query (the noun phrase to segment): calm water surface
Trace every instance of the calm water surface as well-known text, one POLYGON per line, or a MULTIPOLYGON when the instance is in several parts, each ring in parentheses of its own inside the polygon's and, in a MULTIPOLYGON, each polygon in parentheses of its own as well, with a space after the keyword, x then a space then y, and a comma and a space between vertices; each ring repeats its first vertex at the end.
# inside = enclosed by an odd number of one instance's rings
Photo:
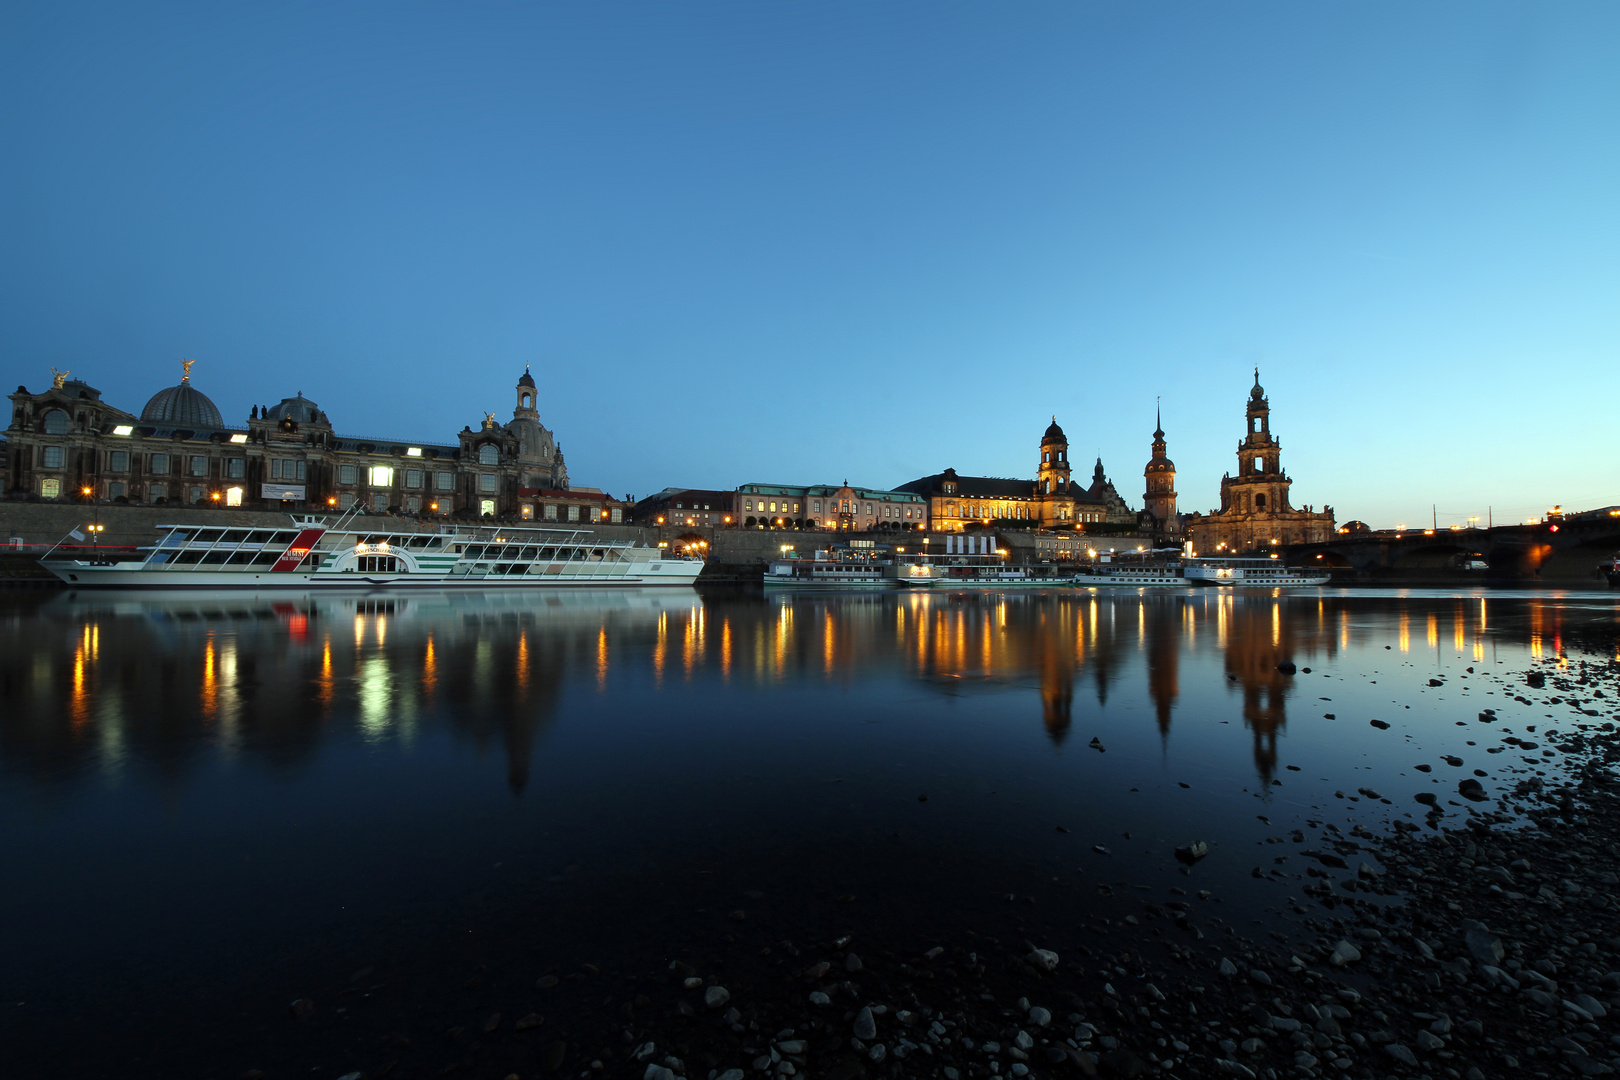
POLYGON ((473 939, 522 927, 527 948, 577 958, 656 949, 696 911, 777 904, 805 922, 863 919, 935 926, 985 918, 1010 894, 1039 901, 1048 932, 1104 901, 1098 884, 1137 885, 1156 896, 1181 883, 1172 847, 1203 838, 1214 850, 1193 874, 1236 922, 1270 917, 1298 887, 1251 876, 1277 853, 1265 839, 1312 822, 1381 824, 1420 811, 1411 794, 1484 767, 1489 790, 1516 776, 1474 716, 1495 707, 1510 730, 1570 721, 1565 712, 1515 703, 1512 674, 1614 628, 1617 602, 1607 594, 1065 592, 777 597, 655 591, 543 595, 31 594, 0 601, 0 862, 7 885, 0 893, 0 1032, 16 1061, 69 1060, 86 1031, 132 1040, 179 1012, 213 1028, 296 997, 309 972, 379 963, 430 964, 473 939), (1469 771, 1423 775, 1411 766, 1461 754, 1469 771))

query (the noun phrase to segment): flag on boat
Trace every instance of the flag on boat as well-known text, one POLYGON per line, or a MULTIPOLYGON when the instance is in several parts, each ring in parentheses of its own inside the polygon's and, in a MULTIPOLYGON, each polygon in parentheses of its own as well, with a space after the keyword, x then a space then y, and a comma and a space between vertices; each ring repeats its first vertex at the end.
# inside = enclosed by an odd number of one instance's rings
POLYGON ((79 529, 75 528, 70 531, 69 535, 76 541, 82 541, 85 539, 85 535, 79 529))

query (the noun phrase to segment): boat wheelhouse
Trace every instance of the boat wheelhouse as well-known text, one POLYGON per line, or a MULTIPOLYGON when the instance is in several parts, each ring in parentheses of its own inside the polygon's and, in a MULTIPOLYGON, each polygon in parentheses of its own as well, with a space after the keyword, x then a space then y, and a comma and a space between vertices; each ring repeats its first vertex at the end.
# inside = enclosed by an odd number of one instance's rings
POLYGON ((183 525, 158 526, 163 537, 154 546, 108 554, 76 548, 71 555, 53 548, 40 562, 68 585, 132 588, 227 587, 271 588, 473 586, 485 588, 690 585, 702 569, 702 560, 681 557, 629 540, 606 539, 586 530, 512 528, 494 525, 441 526, 435 531, 343 527, 343 519, 331 528, 318 518, 293 518, 290 527, 183 525))

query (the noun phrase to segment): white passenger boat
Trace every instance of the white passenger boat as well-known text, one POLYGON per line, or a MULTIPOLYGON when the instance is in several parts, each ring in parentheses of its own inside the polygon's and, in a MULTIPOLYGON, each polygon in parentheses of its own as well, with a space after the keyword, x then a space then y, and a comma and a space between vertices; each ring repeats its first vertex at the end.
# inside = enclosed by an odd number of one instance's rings
POLYGON ((1190 584, 1184 573, 1180 561, 1172 563, 1111 563, 1088 568, 1085 572, 1076 578, 1075 583, 1082 587, 1185 587, 1190 584))
POLYGON ((897 585, 894 556, 891 547, 870 541, 855 540, 825 549, 817 549, 810 558, 801 558, 791 549, 784 550, 783 557, 770 563, 763 577, 763 584, 769 588, 836 589, 863 589, 888 588, 897 585))
POLYGON ((909 561, 904 556, 896 563, 896 576, 900 584, 911 587, 974 589, 991 589, 1068 586, 1074 583, 1076 575, 1049 565, 1009 565, 1004 558, 996 556, 919 556, 909 561))
POLYGON ((1270 558, 1214 557, 1190 557, 1185 560, 1183 571, 1188 583, 1196 585, 1268 587, 1312 586, 1325 584, 1331 580, 1330 572, 1285 566, 1279 560, 1270 558))
POLYGON ((58 546, 41 558, 42 565, 71 586, 249 588, 478 587, 483 589, 628 586, 691 585, 702 569, 702 560, 682 557, 629 540, 606 540, 587 530, 515 528, 492 525, 446 525, 433 532, 329 525, 317 518, 293 518, 290 527, 183 525, 158 526, 163 538, 153 547, 105 554, 75 546, 70 553, 58 546))

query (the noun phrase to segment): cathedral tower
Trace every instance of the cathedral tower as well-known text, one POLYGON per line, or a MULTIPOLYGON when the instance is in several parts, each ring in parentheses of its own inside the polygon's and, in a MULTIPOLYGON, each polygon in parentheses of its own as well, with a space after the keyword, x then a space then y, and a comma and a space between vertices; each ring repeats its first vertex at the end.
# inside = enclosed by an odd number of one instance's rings
POLYGON ((1167 457, 1162 419, 1156 407, 1156 425, 1151 458, 1145 469, 1146 490, 1144 496, 1144 506, 1146 511, 1154 517, 1158 532, 1174 532, 1177 526, 1176 493, 1174 486, 1176 472, 1174 462, 1167 457))

